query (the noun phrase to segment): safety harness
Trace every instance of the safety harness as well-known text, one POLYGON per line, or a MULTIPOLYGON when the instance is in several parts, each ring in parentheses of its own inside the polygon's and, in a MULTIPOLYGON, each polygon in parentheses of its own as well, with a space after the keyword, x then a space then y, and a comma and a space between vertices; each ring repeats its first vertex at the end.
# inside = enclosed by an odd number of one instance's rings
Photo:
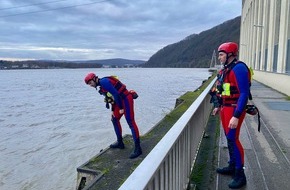
MULTIPOLYGON (((119 80, 118 80, 117 76, 109 76, 104 78, 108 78, 113 85, 114 87, 118 92, 118 93, 121 97, 122 98, 126 97, 128 94, 132 94, 133 99, 137 99, 138 95, 134 90, 127 90, 126 85, 125 85, 119 80)), ((106 108, 108 109, 110 108, 109 104, 111 103, 112 105, 114 102, 114 100, 113 95, 101 87, 100 88, 99 93, 105 96, 105 98, 104 100, 106 104, 106 108)))
MULTIPOLYGON (((211 102, 213 102, 215 107, 217 107, 217 105, 230 106, 236 106, 236 103, 239 97, 239 92, 237 86, 233 85, 230 84, 232 83, 226 83, 227 79, 226 78, 232 69, 238 64, 244 64, 248 70, 250 76, 248 77, 250 78, 249 83, 249 87, 251 87, 251 81, 253 73, 252 69, 249 68, 244 62, 238 61, 237 60, 233 62, 227 65, 226 64, 223 70, 218 74, 217 78, 217 85, 215 89, 217 93, 217 94, 221 95, 218 98, 213 96, 214 92, 209 92, 212 96, 211 102), (224 98, 220 97, 221 96, 224 98)), ((246 105, 246 113, 250 115, 254 115, 258 114, 258 130, 260 133, 260 116, 259 109, 254 105, 246 105)), ((250 89, 249 90, 249 100, 253 100, 252 95, 250 89)))
MULTIPOLYGON (((249 86, 251 86, 251 73, 252 73, 246 64, 240 61, 235 61, 225 66, 221 73, 216 77, 218 77, 217 92, 219 94, 223 96, 221 97, 227 97, 223 99, 223 104, 221 105, 226 105, 235 104, 237 101, 239 97, 239 92, 237 86, 233 85, 231 85, 233 84, 226 81, 228 81, 226 77, 228 77, 228 75, 233 68, 237 65, 240 64, 244 64, 248 70, 249 72, 249 78, 250 78, 249 82, 249 86)), ((249 91, 249 100, 252 100, 252 96, 250 90, 249 91)))

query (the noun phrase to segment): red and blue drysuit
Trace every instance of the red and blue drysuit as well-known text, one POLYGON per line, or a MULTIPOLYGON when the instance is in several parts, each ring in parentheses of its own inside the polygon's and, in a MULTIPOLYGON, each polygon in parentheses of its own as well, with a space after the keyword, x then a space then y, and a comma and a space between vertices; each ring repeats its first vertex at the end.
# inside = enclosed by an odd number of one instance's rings
POLYGON ((240 130, 246 113, 245 108, 247 104, 250 94, 250 72, 248 68, 245 63, 235 60, 233 62, 225 66, 225 68, 219 73, 217 83, 217 94, 220 98, 219 103, 218 103, 221 108, 220 112, 220 116, 222 124, 227 140, 230 158, 229 163, 230 165, 235 166, 236 169, 242 169, 244 164, 244 150, 242 145, 239 139, 240 130), (229 128, 229 123, 232 117, 235 117, 239 119, 238 123, 237 128, 233 129, 229 128))
POLYGON ((99 92, 106 97, 108 92, 112 95, 113 99, 111 103, 112 107, 113 114, 111 120, 113 124, 114 128, 117 138, 118 141, 122 140, 122 128, 120 123, 120 119, 124 115, 119 113, 119 109, 124 109, 124 112, 126 120, 131 130, 132 135, 135 143, 140 144, 138 127, 135 121, 134 116, 134 103, 132 94, 126 89, 126 86, 117 79, 114 77, 106 77, 99 79, 99 84, 100 88, 99 92))

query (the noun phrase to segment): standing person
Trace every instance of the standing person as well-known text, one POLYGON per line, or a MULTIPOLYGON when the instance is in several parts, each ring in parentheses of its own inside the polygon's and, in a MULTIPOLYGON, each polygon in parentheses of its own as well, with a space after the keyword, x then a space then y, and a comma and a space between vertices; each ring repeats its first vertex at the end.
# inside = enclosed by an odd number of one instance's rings
POLYGON ((227 175, 232 175, 233 177, 229 184, 229 188, 237 189, 247 184, 246 177, 244 171, 244 150, 239 138, 240 130, 246 113, 245 109, 250 95, 250 79, 251 75, 249 70, 245 63, 237 60, 238 46, 235 42, 228 42, 220 45, 218 49, 218 59, 223 64, 223 68, 218 75, 217 83, 214 91, 210 92, 212 96, 212 101, 214 104, 214 108, 212 114, 214 115, 220 112, 220 117, 226 138, 229 152, 229 165, 226 167, 216 169, 217 173, 227 175))
POLYGON ((110 145, 110 148, 115 148, 124 149, 125 147, 123 142, 122 133, 122 128, 120 122, 121 117, 125 114, 126 120, 131 130, 135 146, 134 150, 131 154, 129 158, 133 159, 141 155, 142 151, 140 144, 139 130, 134 118, 134 107, 133 94, 128 91, 125 85, 115 77, 112 76, 108 77, 99 78, 93 73, 88 73, 84 80, 86 84, 94 88, 100 87, 99 92, 100 94, 105 96, 105 100, 107 104, 106 107, 109 108, 109 102, 112 106, 112 117, 111 121, 112 121, 117 138, 117 142, 110 145))

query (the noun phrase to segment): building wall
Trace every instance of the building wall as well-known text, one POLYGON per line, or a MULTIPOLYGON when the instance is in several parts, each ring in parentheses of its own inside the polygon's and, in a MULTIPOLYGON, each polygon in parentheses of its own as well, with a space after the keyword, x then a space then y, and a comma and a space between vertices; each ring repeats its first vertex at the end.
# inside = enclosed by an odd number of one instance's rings
POLYGON ((256 71, 255 72, 254 79, 267 85, 281 92, 290 96, 290 85, 285 85, 286 82, 290 81, 290 4, 290 0, 242 0, 242 7, 241 29, 240 44, 240 52, 239 59, 245 62, 256 71), (279 83, 284 84, 284 85, 277 84, 279 83))
POLYGON ((272 88, 289 96, 290 96, 290 90, 288 82, 290 81, 290 76, 285 74, 279 74, 271 72, 255 71, 253 77, 253 79, 259 81, 264 84, 271 87, 272 88))

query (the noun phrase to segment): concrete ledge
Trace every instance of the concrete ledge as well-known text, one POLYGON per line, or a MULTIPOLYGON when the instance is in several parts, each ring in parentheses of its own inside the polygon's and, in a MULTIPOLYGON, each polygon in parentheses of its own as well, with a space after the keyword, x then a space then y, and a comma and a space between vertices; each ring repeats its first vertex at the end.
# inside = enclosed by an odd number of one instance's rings
MULTIPOLYGON (((99 170, 88 168, 87 165, 88 163, 89 165, 90 161, 88 161, 82 165, 81 166, 77 168, 77 184, 76 189, 79 190, 85 190, 87 189, 99 180, 104 174, 104 173, 99 170)), ((94 160, 95 159, 105 152, 108 149, 104 149, 106 150, 102 151, 90 160, 94 160)))
POLYGON ((134 148, 134 144, 131 135, 127 135, 123 137, 123 140, 125 145, 125 149, 114 149, 108 148, 94 157, 86 163, 81 166, 77 169, 78 173, 78 189, 103 190, 109 190, 118 189, 130 175, 155 146, 162 138, 171 128, 176 122, 199 96, 203 91, 211 82, 215 77, 214 75, 210 80, 208 80, 194 92, 188 92, 181 96, 176 103, 176 107, 169 113, 158 123, 148 132, 143 136, 140 137, 143 154, 137 158, 133 159, 129 159, 129 155, 130 155, 134 148))

